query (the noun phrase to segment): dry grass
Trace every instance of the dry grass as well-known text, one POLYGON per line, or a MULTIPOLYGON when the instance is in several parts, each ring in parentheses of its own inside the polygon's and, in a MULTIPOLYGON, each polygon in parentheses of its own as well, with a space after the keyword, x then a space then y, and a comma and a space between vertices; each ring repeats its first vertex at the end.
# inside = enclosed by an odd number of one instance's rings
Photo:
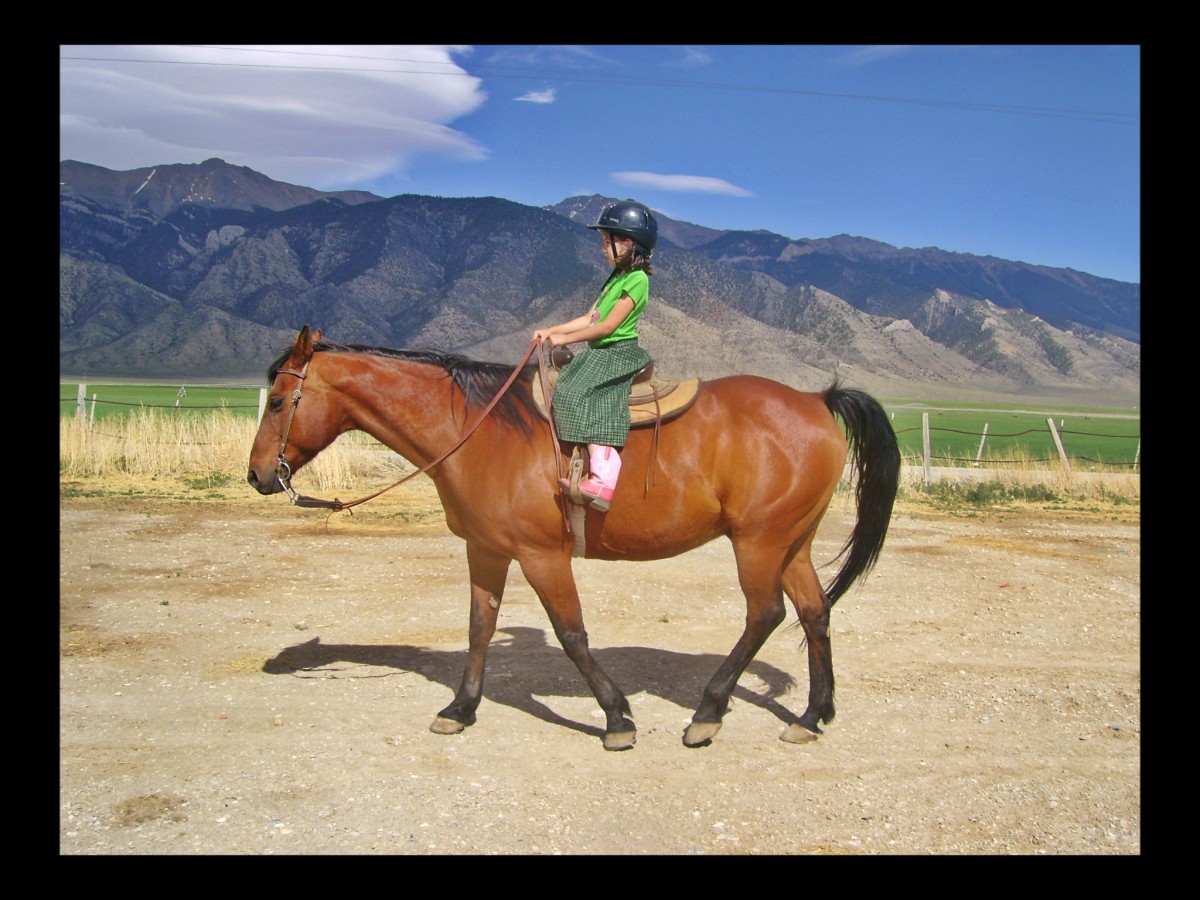
MULTIPOLYGON (((203 415, 180 416, 168 411, 148 409, 89 428, 84 421, 71 417, 60 418, 60 481, 115 478, 124 483, 165 479, 189 483, 196 487, 244 483, 250 449, 258 427, 257 421, 219 409, 203 415)), ((910 502, 975 507, 1022 503, 1056 504, 1085 502, 1127 507, 1140 506, 1140 476, 1120 473, 1047 471, 1043 464, 1007 458, 999 468, 935 468, 927 484, 921 459, 904 459, 899 498, 910 502)), ((366 434, 355 432, 343 435, 296 475, 293 483, 299 492, 367 492, 397 481, 414 468, 366 434)))
POLYGON ((905 457, 901 481, 901 492, 911 495, 981 497, 1006 495, 1015 499, 1067 499, 1098 500, 1134 504, 1140 503, 1141 474, 1130 474, 1128 470, 1096 465, 1068 469, 1061 467, 1048 469, 1044 461, 1030 459, 1027 453, 1018 451, 1001 456, 983 459, 979 467, 971 466, 950 467, 932 466, 927 480, 923 460, 919 457, 905 457))
MULTIPOLYGON (((207 479, 215 484, 244 480, 258 422, 223 409, 208 414, 180 416, 168 411, 148 409, 89 428, 84 421, 71 417, 60 418, 60 480, 117 476, 141 476, 147 478, 207 479)), ((343 435, 295 476, 297 489, 304 485, 306 490, 355 490, 382 481, 396 480, 413 467, 364 433, 356 432, 343 435)))

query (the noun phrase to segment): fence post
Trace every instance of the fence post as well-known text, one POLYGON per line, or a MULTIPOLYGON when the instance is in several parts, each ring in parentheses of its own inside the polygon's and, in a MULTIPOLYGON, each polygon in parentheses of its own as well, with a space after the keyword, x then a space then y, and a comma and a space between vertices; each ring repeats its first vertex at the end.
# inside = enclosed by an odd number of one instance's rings
POLYGON ((76 418, 81 420, 85 417, 86 384, 77 384, 77 407, 76 418))
POLYGON ((977 457, 975 463, 975 467, 979 467, 983 448, 985 443, 988 429, 988 423, 984 423, 981 439, 977 453, 977 457))
POLYGON ((1071 471, 1068 458, 1065 452, 1062 442, 1053 422, 1052 418, 1048 418, 1047 420, 1051 434, 1057 447, 1064 469, 1069 477, 1071 475, 1071 471))
POLYGON ((268 389, 264 387, 259 390, 258 409, 258 420, 261 421, 264 411, 267 399, 268 389))
POLYGON ((923 447, 924 467, 924 475, 926 487, 931 483, 931 450, 929 420, 929 415, 927 411, 922 416, 923 447))
POLYGON ((97 393, 93 393, 88 424, 89 429, 94 428, 94 419, 97 393))

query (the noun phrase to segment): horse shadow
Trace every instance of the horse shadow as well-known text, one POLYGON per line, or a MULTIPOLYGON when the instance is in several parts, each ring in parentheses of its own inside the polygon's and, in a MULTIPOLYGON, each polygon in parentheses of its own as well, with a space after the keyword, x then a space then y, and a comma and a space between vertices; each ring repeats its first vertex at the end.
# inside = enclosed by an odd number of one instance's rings
MULTIPOLYGON (((604 737, 604 728, 564 718, 534 696, 592 697, 582 676, 557 643, 547 643, 545 630, 522 626, 499 628, 489 648, 485 680, 485 698, 545 721, 596 737, 604 737)), ((264 674, 304 677, 377 677, 400 672, 417 674, 454 692, 458 687, 466 662, 467 650, 444 651, 413 645, 326 644, 318 638, 286 648, 262 666, 264 674), (373 667, 380 672, 347 674, 345 667, 373 667)), ((649 647, 636 646, 592 649, 593 657, 629 697, 645 691, 686 709, 694 709, 707 682, 726 657, 714 654, 678 652, 649 647)), ((797 685, 794 676, 769 664, 753 659, 745 670, 766 685, 761 691, 738 684, 732 696, 774 714, 785 726, 798 722, 800 718, 777 701, 797 685)))

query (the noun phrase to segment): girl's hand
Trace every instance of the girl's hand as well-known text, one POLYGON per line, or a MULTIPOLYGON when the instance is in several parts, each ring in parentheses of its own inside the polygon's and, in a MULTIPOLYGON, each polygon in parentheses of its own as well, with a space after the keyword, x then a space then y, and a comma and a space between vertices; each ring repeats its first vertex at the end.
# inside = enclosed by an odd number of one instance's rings
POLYGON ((539 329, 534 332, 533 339, 547 342, 552 348, 564 345, 571 342, 565 334, 555 332, 551 329, 539 329))

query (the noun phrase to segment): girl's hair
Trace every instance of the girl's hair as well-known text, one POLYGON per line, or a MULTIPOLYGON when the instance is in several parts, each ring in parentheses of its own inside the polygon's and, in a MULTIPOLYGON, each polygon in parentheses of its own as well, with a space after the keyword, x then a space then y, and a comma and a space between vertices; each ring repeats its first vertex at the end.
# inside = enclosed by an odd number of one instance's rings
POLYGON ((616 259, 616 263, 614 267, 614 274, 622 275, 632 271, 641 270, 651 277, 654 273, 653 268, 649 255, 643 253, 638 247, 636 243, 631 243, 629 251, 616 259))

